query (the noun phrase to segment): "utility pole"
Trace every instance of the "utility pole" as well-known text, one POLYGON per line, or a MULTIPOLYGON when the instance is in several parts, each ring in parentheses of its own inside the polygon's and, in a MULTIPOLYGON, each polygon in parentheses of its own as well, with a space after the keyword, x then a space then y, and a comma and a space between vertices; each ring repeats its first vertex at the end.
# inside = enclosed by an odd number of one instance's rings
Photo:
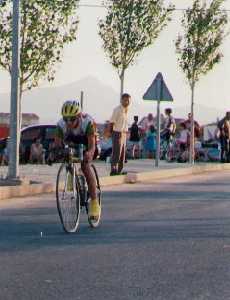
POLYGON ((85 92, 81 91, 80 101, 81 105, 81 109, 83 112, 84 108, 84 93, 85 92))
POLYGON ((20 67, 20 0, 13 0, 13 17, 12 52, 12 58, 11 81, 11 97, 10 120, 10 129, 9 160, 8 179, 13 180, 19 180, 19 157, 20 129, 19 122, 20 118, 19 113, 19 89, 20 67))

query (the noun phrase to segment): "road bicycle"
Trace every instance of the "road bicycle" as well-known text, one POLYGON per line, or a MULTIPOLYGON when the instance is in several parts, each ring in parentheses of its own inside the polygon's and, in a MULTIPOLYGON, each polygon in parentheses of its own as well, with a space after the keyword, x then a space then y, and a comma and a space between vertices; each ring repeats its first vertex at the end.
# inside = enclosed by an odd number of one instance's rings
MULTIPOLYGON (((101 216, 96 220, 89 218, 89 194, 86 179, 81 170, 80 165, 83 159, 83 150, 79 150, 79 149, 83 149, 83 145, 79 145, 79 146, 78 152, 76 148, 69 145, 65 145, 63 162, 60 167, 57 175, 56 186, 56 194, 57 206, 58 212, 62 226, 65 232, 70 233, 76 232, 79 226, 80 219, 80 215, 81 211, 85 210, 89 224, 93 228, 99 227, 101 216)), ((99 178, 96 168, 92 163, 90 166, 94 175, 96 181, 97 191, 97 198, 101 207, 101 190, 99 178)))

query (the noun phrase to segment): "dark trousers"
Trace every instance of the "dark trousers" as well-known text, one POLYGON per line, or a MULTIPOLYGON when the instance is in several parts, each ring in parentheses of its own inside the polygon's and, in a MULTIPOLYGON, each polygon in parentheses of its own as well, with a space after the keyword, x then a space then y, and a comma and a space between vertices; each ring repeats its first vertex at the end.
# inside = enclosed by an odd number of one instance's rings
POLYGON ((119 172, 119 174, 122 170, 124 165, 125 160, 126 146, 126 133, 123 133, 114 131, 112 134, 112 148, 111 167, 111 171, 119 172))
POLYGON ((221 161, 224 162, 228 162, 229 164, 230 160, 230 140, 224 136, 222 136, 220 137, 221 149, 221 161))

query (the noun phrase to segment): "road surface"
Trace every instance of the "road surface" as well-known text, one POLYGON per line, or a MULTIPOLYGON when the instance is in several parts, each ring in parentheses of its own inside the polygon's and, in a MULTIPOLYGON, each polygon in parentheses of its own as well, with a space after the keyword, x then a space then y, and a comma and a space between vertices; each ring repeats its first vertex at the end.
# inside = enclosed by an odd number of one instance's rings
POLYGON ((0 299, 7 300, 51 300, 96 300, 127 300, 131 299, 158 300, 226 300, 230 298, 230 172, 172 179, 162 182, 120 186, 105 189, 103 197, 103 221, 99 229, 93 230, 88 227, 84 214, 78 234, 67 235, 62 232, 56 210, 55 196, 52 194, 22 199, 13 199, 0 202, 0 299))

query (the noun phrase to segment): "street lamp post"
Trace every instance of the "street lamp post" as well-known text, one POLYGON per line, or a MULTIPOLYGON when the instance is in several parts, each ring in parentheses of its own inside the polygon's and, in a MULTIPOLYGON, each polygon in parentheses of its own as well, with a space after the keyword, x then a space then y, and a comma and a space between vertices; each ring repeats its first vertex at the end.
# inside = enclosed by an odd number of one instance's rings
POLYGON ((12 51, 12 58, 11 81, 11 98, 10 121, 10 129, 9 160, 8 179, 15 180, 19 179, 19 155, 20 121, 19 123, 20 118, 19 113, 20 113, 19 106, 19 95, 20 61, 20 0, 13 0, 13 18, 12 51))

